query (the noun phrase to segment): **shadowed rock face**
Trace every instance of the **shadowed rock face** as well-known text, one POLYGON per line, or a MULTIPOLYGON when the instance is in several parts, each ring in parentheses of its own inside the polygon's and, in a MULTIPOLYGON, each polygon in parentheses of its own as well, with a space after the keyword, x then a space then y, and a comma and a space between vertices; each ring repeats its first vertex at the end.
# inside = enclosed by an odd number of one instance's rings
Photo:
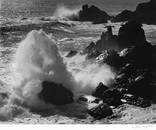
POLYGON ((118 43, 118 38, 115 34, 114 36, 112 32, 112 28, 113 27, 109 26, 107 27, 107 31, 102 33, 102 34, 99 40, 95 43, 93 42, 88 45, 90 46, 88 46, 84 49, 84 53, 87 53, 88 54, 88 58, 95 58, 99 56, 102 52, 109 49, 118 50, 119 50, 119 47, 117 41, 118 43))
POLYGON ((156 1, 154 0, 150 0, 150 2, 146 3, 142 3, 138 5, 135 12, 137 20, 143 23, 152 24, 156 24, 156 16, 155 18, 156 14, 156 1))
POLYGON ((112 22, 120 22, 125 21, 134 20, 135 18, 135 13, 131 11, 127 10, 123 10, 122 12, 115 16, 112 20, 112 22))
POLYGON ((112 28, 113 27, 109 26, 107 27, 107 31, 102 33, 101 37, 100 38, 96 43, 96 50, 101 51, 106 50, 112 48, 110 49, 118 50, 117 37, 115 34, 114 36, 112 32, 112 28))
POLYGON ((90 6, 86 5, 83 5, 82 9, 79 13, 79 17, 78 20, 81 21, 90 21, 96 24, 99 23, 106 23, 108 19, 109 21, 110 17, 106 12, 105 12, 101 10, 95 6, 88 7, 90 6))
POLYGON ((119 22, 132 20, 136 20, 142 23, 149 24, 156 24, 156 2, 155 0, 151 0, 148 2, 139 4, 136 8, 137 9, 133 12, 128 10, 125 10, 116 16, 114 16, 116 17, 111 20, 114 22, 119 22))
POLYGON ((145 33, 143 29, 142 28, 142 24, 138 23, 140 22, 134 21, 130 21, 126 23, 121 27, 120 27, 118 35, 118 39, 119 45, 121 48, 125 48, 131 46, 141 46, 139 47, 149 45, 146 40, 145 33))
MULTIPOLYGON (((146 41, 145 33, 142 27, 142 26, 143 25, 136 21, 130 21, 126 23, 119 29, 118 37, 117 35, 116 37, 117 39, 115 43, 120 49, 118 50, 112 50, 115 48, 112 48, 111 43, 109 47, 109 44, 108 39, 113 37, 112 31, 108 28, 107 32, 103 33, 103 34, 98 42, 90 45, 88 48, 93 48, 87 53, 92 54, 92 50, 96 51, 96 50, 100 52, 101 54, 97 57, 96 58, 97 63, 101 63, 101 64, 105 63, 109 65, 114 68, 115 68, 116 76, 114 80, 112 85, 109 87, 102 85, 104 84, 99 84, 93 94, 93 96, 103 99, 103 103, 107 103, 107 105, 114 106, 116 107, 122 104, 122 103, 126 103, 142 107, 148 107, 151 105, 151 101, 156 102, 156 95, 155 97, 156 87, 155 83, 156 79, 156 75, 154 74, 156 71, 156 64, 155 60, 156 56, 156 47, 151 45, 151 44, 146 41), (103 47, 104 48, 101 47, 106 45, 104 44, 107 44, 107 49, 103 47), (126 95, 133 95, 131 96, 124 96, 126 95), (101 44, 103 45, 98 45, 96 44, 101 44), (123 99, 124 101, 121 100, 123 99)), ((93 112, 102 111, 102 110, 98 108, 93 111, 93 112)))
POLYGON ((100 98, 102 98, 103 94, 103 92, 107 90, 109 88, 102 83, 99 83, 99 84, 96 89, 92 94, 94 96, 100 98))
MULTIPOLYGON (((113 35, 112 31, 112 27, 110 26, 107 27, 107 31, 102 33, 102 34, 99 40, 95 43, 93 42, 88 46, 84 49, 84 53, 86 53, 88 54, 88 58, 95 58, 99 56, 101 54, 103 54, 105 58, 108 62, 113 59, 118 59, 117 56, 118 55, 112 55, 116 53, 113 53, 113 51, 108 51, 108 58, 105 57, 107 53, 106 50, 111 50, 120 51, 125 48, 133 46, 138 47, 144 47, 148 46, 151 47, 151 44, 146 41, 145 33, 142 27, 142 26, 143 25, 136 21, 130 21, 121 26, 119 30, 118 35, 113 35)), ((112 64, 110 63, 109 63, 110 65, 112 64)), ((114 62, 116 62, 115 60, 114 62)))
POLYGON ((54 82, 53 82, 46 81, 42 82, 42 88, 43 88, 39 95, 40 98, 46 102, 49 103, 56 105, 63 105, 71 103, 74 101, 73 98, 73 93, 67 89, 61 84, 54 83, 54 82))

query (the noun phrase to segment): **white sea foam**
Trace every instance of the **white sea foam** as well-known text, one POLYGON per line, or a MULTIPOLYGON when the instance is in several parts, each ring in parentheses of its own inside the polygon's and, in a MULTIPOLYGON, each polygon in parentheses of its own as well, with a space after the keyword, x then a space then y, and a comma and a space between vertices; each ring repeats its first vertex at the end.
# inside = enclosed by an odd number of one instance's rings
POLYGON ((64 18, 73 19, 78 18, 78 13, 80 9, 79 7, 74 7, 76 8, 72 9, 64 5, 61 5, 57 6, 56 10, 54 12, 54 16, 60 18, 64 18))

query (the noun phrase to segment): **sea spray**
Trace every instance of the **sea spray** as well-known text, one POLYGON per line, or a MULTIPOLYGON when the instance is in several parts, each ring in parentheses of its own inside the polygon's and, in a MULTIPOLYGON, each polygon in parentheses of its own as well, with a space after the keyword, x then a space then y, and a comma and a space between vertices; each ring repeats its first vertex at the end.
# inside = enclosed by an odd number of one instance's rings
POLYGON ((17 83, 16 87, 16 91, 20 97, 22 97, 27 104, 29 106, 35 108, 39 108, 37 107, 43 108, 47 106, 44 102, 39 99, 38 94, 41 92, 42 88, 41 83, 44 81, 52 81, 57 83, 61 83, 69 89, 74 90, 72 89, 74 85, 72 77, 70 73, 66 70, 66 66, 63 62, 63 60, 59 53, 59 52, 54 40, 50 40, 48 36, 42 31, 41 30, 39 31, 31 31, 24 40, 20 43, 15 56, 14 68, 16 73, 15 72, 15 76, 17 83))
MULTIPOLYGON (((68 89, 74 93, 75 98, 81 94, 90 94, 95 89, 99 82, 103 82, 105 85, 109 85, 110 81, 114 78, 114 74, 108 66, 104 65, 101 66, 97 64, 93 63, 86 63, 84 56, 77 56, 81 59, 80 62, 85 62, 85 66, 82 67, 80 71, 73 71, 70 67, 67 60, 67 66, 64 62, 64 59, 60 54, 55 41, 49 38, 47 34, 45 34, 42 30, 38 31, 33 30, 26 37, 20 44, 15 55, 15 59, 14 63, 16 87, 15 88, 16 93, 27 106, 33 109, 45 109, 53 106, 40 99, 38 95, 42 90, 42 81, 49 81, 62 84, 68 89)), ((75 66, 77 66, 78 62, 75 62, 75 66)), ((79 59, 76 60, 79 61, 79 59)), ((61 94, 60 97, 61 99, 61 94)))
POLYGON ((110 87, 113 82, 115 77, 115 73, 111 68, 111 67, 106 64, 100 65, 94 61, 90 60, 86 60, 86 55, 82 55, 78 54, 76 56, 69 58, 65 58, 65 62, 67 62, 67 67, 68 69, 72 74, 76 83, 77 89, 76 88, 77 92, 75 93, 80 94, 91 94, 95 89, 100 82, 101 82, 106 85, 110 87))
POLYGON ((55 11, 54 12, 53 16, 60 18, 66 18, 71 20, 78 19, 79 15, 78 12, 79 14, 80 8, 78 7, 74 7, 76 8, 72 9, 64 5, 58 5, 55 11))

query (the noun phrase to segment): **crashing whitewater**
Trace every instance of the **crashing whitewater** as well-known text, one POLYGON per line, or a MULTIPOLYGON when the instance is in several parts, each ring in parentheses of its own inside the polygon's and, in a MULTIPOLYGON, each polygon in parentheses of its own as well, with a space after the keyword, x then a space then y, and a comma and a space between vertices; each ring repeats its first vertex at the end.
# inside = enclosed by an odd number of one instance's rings
MULTIPOLYGON (((74 57, 69 60, 62 56, 57 46, 57 42, 49 36, 42 30, 38 31, 34 30, 29 32, 24 40, 20 42, 12 63, 12 70, 13 70, 12 74, 14 78, 13 88, 13 92, 9 98, 10 98, 7 104, 1 108, 0 112, 0 116, 1 120, 7 120, 11 118, 17 114, 13 114, 14 109, 17 109, 17 111, 24 111, 25 108, 29 108, 31 110, 36 110, 34 111, 42 110, 50 108, 50 109, 54 109, 54 105, 46 102, 39 98, 38 94, 42 91, 42 81, 50 81, 63 84, 66 88, 73 92, 75 101, 81 94, 91 94, 94 89, 95 89, 99 82, 103 82, 105 85, 109 85, 113 79, 115 75, 110 68, 106 65, 101 66, 95 63, 87 63, 85 59, 85 55, 78 54, 74 57), (70 64, 76 63, 78 60, 82 63, 80 71, 75 71, 70 64)), ((61 94, 60 97, 61 99, 61 94)))

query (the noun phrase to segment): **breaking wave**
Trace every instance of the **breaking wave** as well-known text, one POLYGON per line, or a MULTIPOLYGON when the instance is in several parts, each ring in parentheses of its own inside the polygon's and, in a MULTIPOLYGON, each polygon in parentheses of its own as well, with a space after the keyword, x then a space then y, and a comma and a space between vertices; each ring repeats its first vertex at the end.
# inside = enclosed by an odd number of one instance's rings
POLYGON ((74 7, 76 8, 72 9, 64 5, 59 5, 54 12, 54 14, 52 14, 56 17, 61 18, 66 18, 71 20, 78 19, 79 15, 78 12, 79 14, 80 8, 78 7, 74 7))
MULTIPOLYGON (((74 100, 81 94, 91 94, 94 89, 95 89, 99 82, 103 82, 105 84, 109 86, 110 82, 114 78, 114 74, 111 70, 109 66, 103 65, 101 66, 95 63, 87 63, 85 59, 85 55, 77 55, 73 58, 65 59, 60 53, 55 40, 50 38, 46 33, 41 30, 39 31, 33 30, 27 34, 26 38, 20 43, 15 54, 13 62, 13 75, 14 79, 13 88, 10 96, 4 97, 4 94, 1 94, 3 100, 7 99, 7 101, 0 109, 0 120, 7 120, 11 119, 21 113, 26 112, 30 109, 35 111, 49 109, 54 109, 57 107, 51 104, 50 104, 39 98, 39 94, 42 90, 42 81, 48 81, 63 84, 68 90, 72 91, 74 95, 74 100), (24 108, 29 108, 27 109, 24 108)), ((61 94, 60 97, 61 99, 61 94)))

